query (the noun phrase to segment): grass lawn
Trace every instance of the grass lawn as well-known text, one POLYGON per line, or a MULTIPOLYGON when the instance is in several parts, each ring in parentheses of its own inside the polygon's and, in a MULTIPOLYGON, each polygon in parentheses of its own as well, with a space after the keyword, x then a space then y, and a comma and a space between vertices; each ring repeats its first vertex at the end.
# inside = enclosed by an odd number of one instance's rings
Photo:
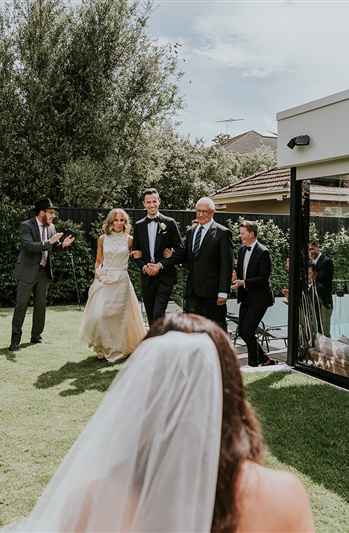
MULTIPOLYGON (((117 365, 98 362, 87 349, 79 344, 77 335, 82 313, 72 307, 49 308, 44 345, 29 346, 31 316, 26 319, 22 350, 13 355, 6 350, 10 334, 11 312, 0 308, 0 526, 28 514, 59 463, 90 417, 95 411, 118 369, 117 365)), ((303 375, 279 373, 255 373, 244 375, 249 397, 261 420, 269 449, 267 461, 270 466, 294 471, 303 480, 310 494, 318 532, 342 533, 349 530, 349 496, 348 445, 349 393, 340 390, 303 375)))

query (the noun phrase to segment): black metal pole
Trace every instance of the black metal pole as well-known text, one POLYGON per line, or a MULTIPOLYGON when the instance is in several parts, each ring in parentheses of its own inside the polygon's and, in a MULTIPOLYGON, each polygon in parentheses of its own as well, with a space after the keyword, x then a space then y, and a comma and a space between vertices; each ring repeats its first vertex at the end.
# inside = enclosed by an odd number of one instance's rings
POLYGON ((79 288, 76 273, 75 264, 73 256, 74 255, 70 252, 68 252, 68 254, 70 258, 72 267, 74 283, 77 297, 77 301, 79 309, 80 311, 81 309, 81 304, 79 288))
POLYGON ((302 218, 301 213, 302 191, 302 182, 296 180, 296 167, 292 167, 290 181, 290 228, 289 269, 289 286, 288 309, 288 341, 287 362, 290 366, 294 366, 297 360, 298 353, 299 333, 299 308, 301 296, 301 274, 300 267, 301 260, 300 229, 302 218))

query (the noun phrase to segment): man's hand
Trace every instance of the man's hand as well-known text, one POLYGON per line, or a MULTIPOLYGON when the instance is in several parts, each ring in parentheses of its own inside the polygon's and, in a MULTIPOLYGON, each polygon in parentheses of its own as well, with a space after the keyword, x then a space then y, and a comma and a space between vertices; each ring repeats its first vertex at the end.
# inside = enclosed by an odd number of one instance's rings
POLYGON ((50 239, 47 241, 52 245, 56 243, 60 240, 63 235, 63 232, 59 232, 61 233, 55 233, 52 237, 51 235, 50 239))
POLYGON ((163 251, 163 257, 165 258, 169 258, 173 255, 174 249, 172 248, 165 248, 163 251))
POLYGON ((240 280, 236 279, 233 283, 232 287, 234 288, 232 289, 236 289, 240 287, 244 287, 245 285, 245 284, 244 280, 240 280))
POLYGON ((148 263, 146 266, 146 272, 150 277, 155 276, 159 274, 161 268, 160 263, 148 263))
POLYGON ((66 248, 72 245, 75 240, 75 237, 71 235, 68 235, 64 240, 62 244, 62 248, 66 248))

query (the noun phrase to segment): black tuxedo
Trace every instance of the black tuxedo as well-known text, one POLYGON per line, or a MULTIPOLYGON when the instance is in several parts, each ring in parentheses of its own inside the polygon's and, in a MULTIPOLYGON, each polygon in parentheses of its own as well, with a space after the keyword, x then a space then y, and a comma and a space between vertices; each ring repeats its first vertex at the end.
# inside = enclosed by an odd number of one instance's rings
MULTIPOLYGON (((147 217, 145 217, 135 223, 134 232, 133 249, 142 251, 142 258, 135 260, 141 271, 141 284, 143 297, 149 324, 164 315, 170 298, 173 286, 176 281, 176 270, 174 266, 168 269, 162 269, 157 276, 152 277, 143 273, 143 267, 147 264, 151 262, 151 257, 149 241, 147 217)), ((163 253, 166 248, 177 248, 181 246, 181 239, 177 224, 174 219, 163 215, 159 212, 159 218, 155 242, 154 257, 155 263, 160 262, 163 258, 163 253)))
POLYGON ((217 298, 219 293, 230 293, 233 262, 233 255, 231 233, 227 228, 213 221, 201 243, 198 253, 194 255, 193 248, 193 242, 195 238, 196 225, 187 231, 183 246, 177 249, 171 258, 162 261, 166 269, 175 264, 186 264, 189 272, 186 289, 186 311, 200 314, 217 322, 222 328, 226 330, 226 304, 217 306, 217 298))
POLYGON ((334 268, 332 259, 326 256, 321 254, 315 266, 317 274, 316 279, 316 288, 319 299, 321 320, 318 319, 318 330, 326 336, 331 337, 331 317, 333 309, 332 289, 333 282, 334 268))
MULTIPOLYGON (((47 293, 49 282, 52 278, 52 267, 51 256, 52 252, 59 248, 59 245, 52 245, 47 241, 42 243, 39 227, 35 217, 22 223, 20 231, 21 239, 21 247, 15 268, 15 276, 17 283, 17 289, 16 304, 12 321, 12 329, 11 346, 19 345, 22 333, 22 328, 31 295, 33 294, 33 315, 31 337, 33 340, 40 338, 42 332, 45 324, 46 302, 47 293), (40 266, 43 251, 48 251, 47 263, 45 269, 40 266)), ((53 236, 56 232, 54 225, 52 223, 47 229, 47 239, 53 236)))
MULTIPOLYGON (((274 301, 271 285, 271 280, 272 264, 269 252, 266 247, 257 241, 252 251, 246 272, 245 287, 238 287, 238 302, 240 302, 239 319, 239 333, 241 337, 246 343, 248 351, 248 360, 250 365, 255 366, 266 361, 267 357, 257 340, 255 334, 258 326, 269 306, 273 305, 274 301)), ((237 279, 243 280, 243 270, 244 260, 247 248, 243 246, 239 249, 237 268, 237 279)))
POLYGON ((333 279, 334 271, 333 262, 330 258, 326 256, 321 254, 315 266, 317 274, 316 281, 316 286, 319 297, 322 303, 327 307, 331 307, 333 304, 332 294, 333 286, 333 279))

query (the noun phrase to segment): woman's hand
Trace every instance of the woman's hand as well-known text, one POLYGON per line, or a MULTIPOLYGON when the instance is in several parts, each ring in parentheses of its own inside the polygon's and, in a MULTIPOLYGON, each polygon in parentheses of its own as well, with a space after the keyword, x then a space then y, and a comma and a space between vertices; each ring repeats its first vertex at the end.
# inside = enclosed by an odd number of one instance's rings
POLYGON ((96 279, 100 280, 101 274, 102 266, 101 264, 95 267, 95 279, 96 279))
POLYGON ((163 251, 163 256, 164 258, 168 258, 172 257, 174 250, 173 248, 165 248, 163 251))
POLYGON ((134 259, 141 259, 142 257, 142 251, 138 250, 133 250, 130 252, 130 256, 134 259))

